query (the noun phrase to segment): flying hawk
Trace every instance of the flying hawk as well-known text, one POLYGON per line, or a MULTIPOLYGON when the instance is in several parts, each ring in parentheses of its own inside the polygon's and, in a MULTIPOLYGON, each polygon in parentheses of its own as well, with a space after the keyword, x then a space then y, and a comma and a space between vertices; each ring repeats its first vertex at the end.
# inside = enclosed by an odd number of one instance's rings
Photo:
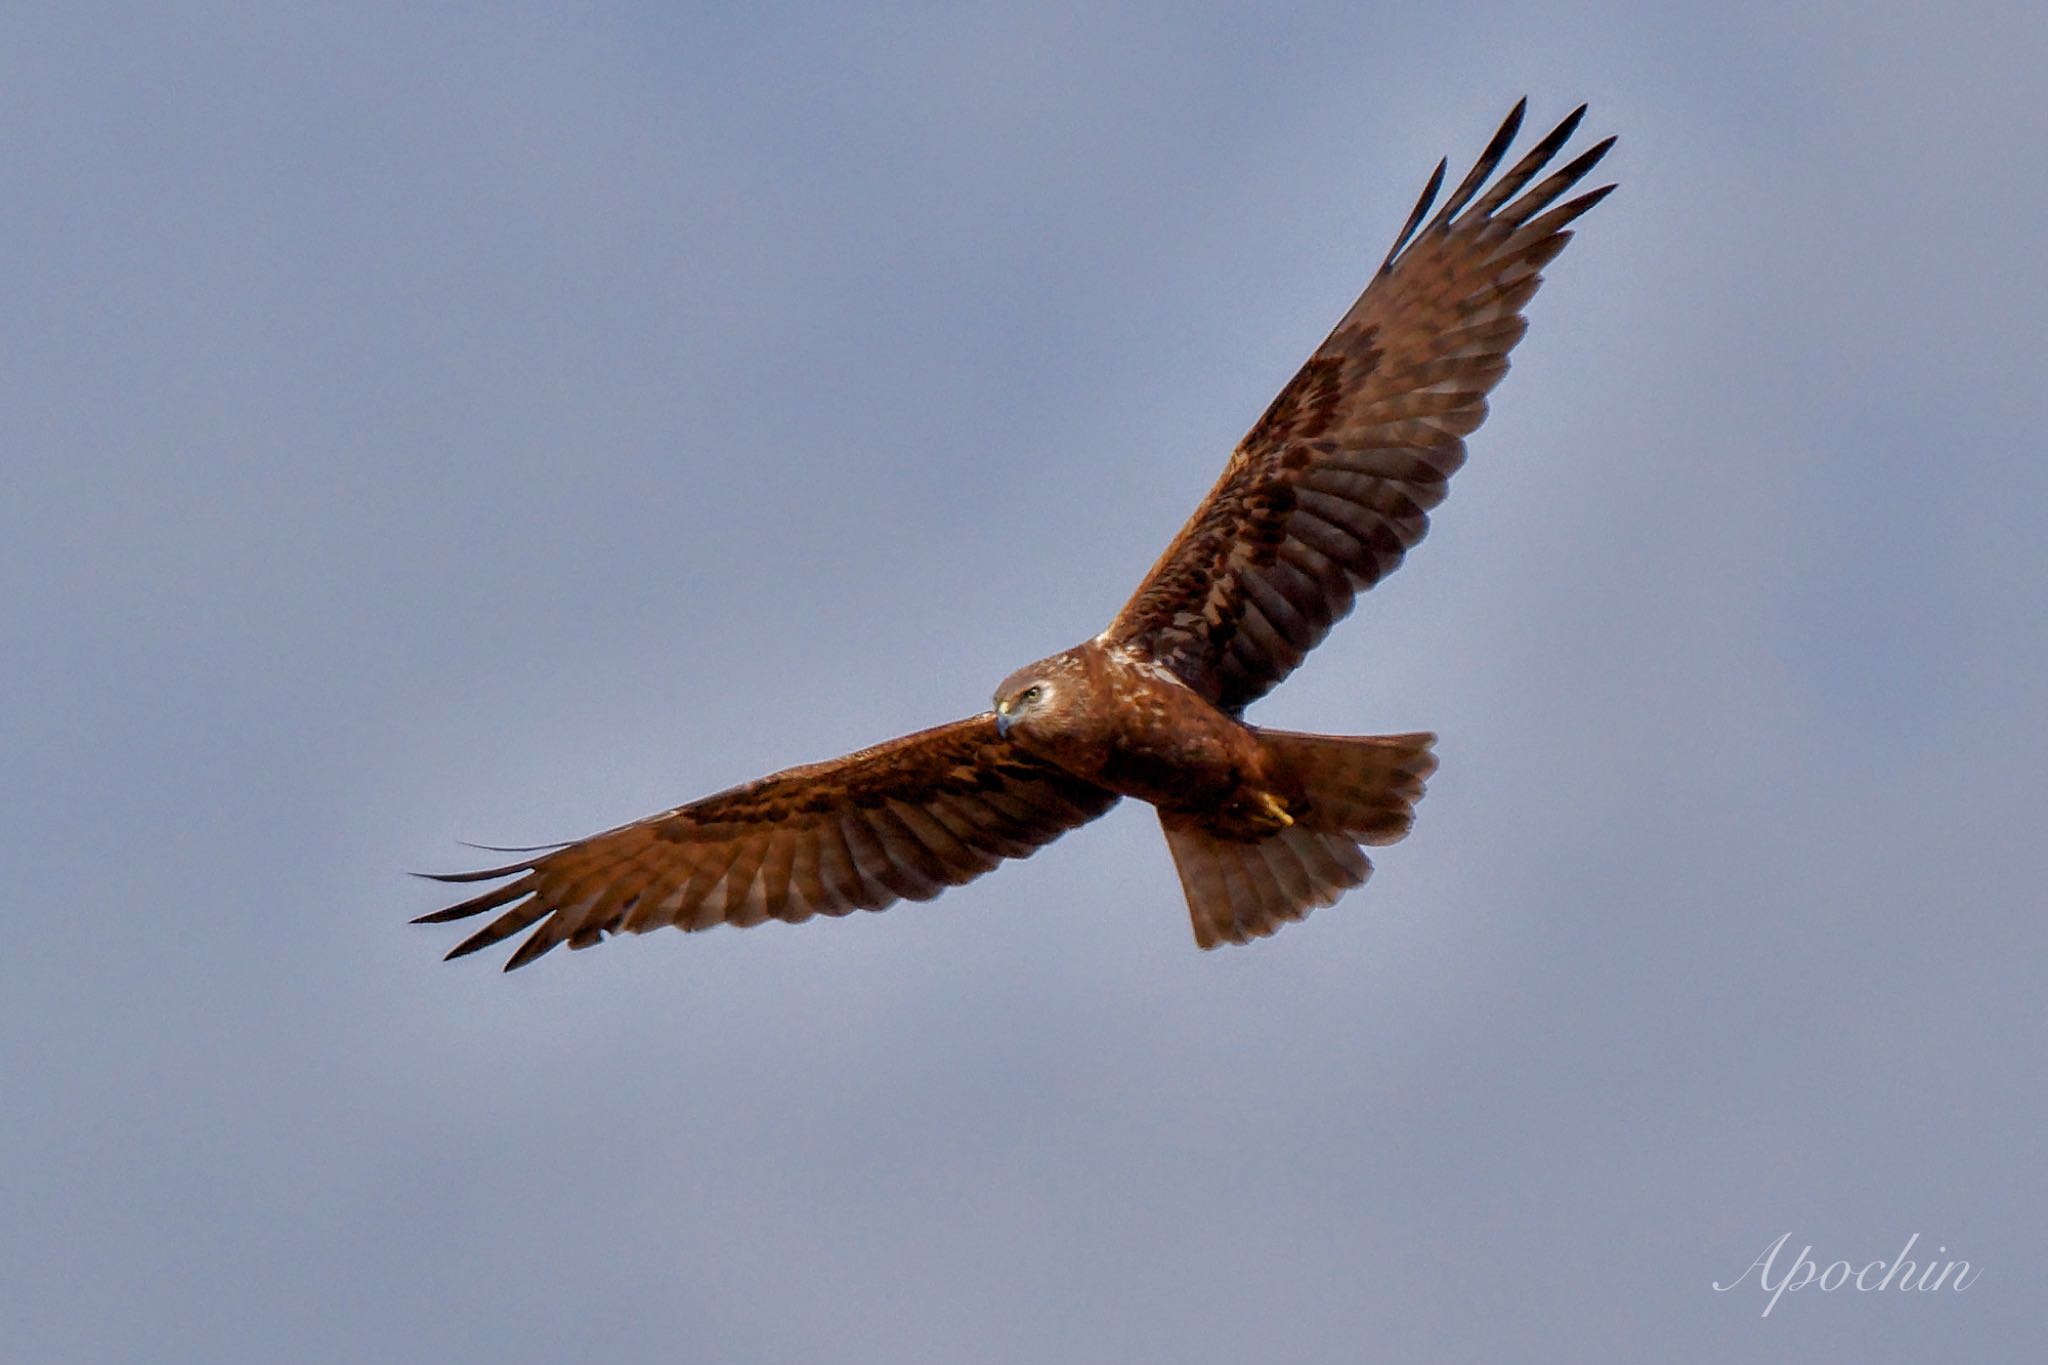
POLYGON ((1399 841, 1435 764, 1430 733, 1345 738, 1261 729, 1241 720, 1245 708, 1281 682, 1350 607, 1421 539, 1526 325, 1522 310, 1571 236, 1567 226, 1609 194, 1612 184, 1558 203, 1613 146, 1609 137, 1533 184, 1579 126, 1583 105, 1489 185, 1522 123, 1521 101, 1437 214, 1423 222, 1445 176, 1442 161, 1367 289, 1234 450, 1214 488, 1108 628, 1091 640, 1014 672, 996 688, 993 710, 820 764, 791 769, 504 866, 435 878, 447 882, 510 881, 415 922, 436 923, 503 911, 447 955, 462 956, 532 929, 505 966, 523 966, 563 942, 581 949, 612 933, 805 919, 926 899, 1034 851, 1131 795, 1157 807, 1202 948, 1260 938, 1366 880, 1372 866, 1360 847, 1399 841))

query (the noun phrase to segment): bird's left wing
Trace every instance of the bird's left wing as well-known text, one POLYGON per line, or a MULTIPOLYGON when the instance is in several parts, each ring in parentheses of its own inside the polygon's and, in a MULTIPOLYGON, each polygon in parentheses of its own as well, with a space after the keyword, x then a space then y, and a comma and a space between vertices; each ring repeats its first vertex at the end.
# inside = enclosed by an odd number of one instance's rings
POLYGON ((1570 240, 1566 226, 1604 197, 1612 185, 1551 206, 1598 162, 1614 139, 1601 142, 1524 191, 1575 131, 1583 105, 1486 189, 1520 126, 1520 103, 1436 217, 1421 225, 1444 175, 1440 164, 1395 245, 1363 294, 1236 449, 1217 484, 1110 627, 1107 638, 1162 663, 1216 705, 1235 713, 1286 677, 1362 592, 1394 569, 1420 537, 1465 453, 1464 439, 1484 420, 1487 394, 1507 371, 1507 355, 1526 330, 1521 311, 1542 280, 1539 272, 1570 240))
POLYGON ((447 882, 514 879, 472 900, 420 917, 415 923, 441 923, 506 907, 501 915, 447 954, 451 958, 488 947, 538 924, 505 965, 511 971, 566 941, 573 949, 591 945, 607 932, 639 932, 669 924, 688 930, 881 909, 900 899, 925 900, 991 870, 1004 858, 1021 858, 1114 805, 1117 796, 1025 753, 997 733, 993 715, 986 713, 839 758, 782 772, 504 867, 434 877, 447 882))

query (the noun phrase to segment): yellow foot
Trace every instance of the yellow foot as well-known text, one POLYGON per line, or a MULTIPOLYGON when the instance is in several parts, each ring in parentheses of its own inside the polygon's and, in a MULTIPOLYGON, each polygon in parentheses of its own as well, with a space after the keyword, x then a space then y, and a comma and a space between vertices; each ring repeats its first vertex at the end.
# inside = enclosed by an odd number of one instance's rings
POLYGON ((1292 826, 1295 822, 1283 803, 1270 792, 1260 792, 1258 798, 1258 803, 1261 809, 1283 827, 1292 826))

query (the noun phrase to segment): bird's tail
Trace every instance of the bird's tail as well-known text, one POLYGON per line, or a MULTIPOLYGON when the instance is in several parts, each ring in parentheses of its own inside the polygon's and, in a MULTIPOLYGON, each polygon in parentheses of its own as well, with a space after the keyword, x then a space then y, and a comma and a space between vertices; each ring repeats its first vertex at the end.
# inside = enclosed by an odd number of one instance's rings
POLYGON ((1187 897, 1197 943, 1204 948, 1271 935, 1281 924, 1301 919, 1314 907, 1328 905, 1369 876, 1372 865, 1359 846, 1395 843, 1408 832, 1427 777, 1435 768, 1432 733, 1363 737, 1330 736, 1258 730, 1279 784, 1302 793, 1284 804, 1290 825, 1255 841, 1225 836, 1184 815, 1162 813, 1162 825, 1187 897))

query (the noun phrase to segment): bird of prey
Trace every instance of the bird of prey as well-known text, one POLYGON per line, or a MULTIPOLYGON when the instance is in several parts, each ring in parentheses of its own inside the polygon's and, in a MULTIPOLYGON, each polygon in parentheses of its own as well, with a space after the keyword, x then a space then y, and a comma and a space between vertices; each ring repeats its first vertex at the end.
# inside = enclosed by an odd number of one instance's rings
POLYGON ((494 868, 436 879, 503 884, 417 921, 437 923, 502 911, 447 955, 459 957, 532 929, 505 965, 516 969, 563 943, 582 949, 609 933, 801 920, 928 898, 1032 852, 1131 796, 1156 807, 1202 948, 1260 938, 1364 881, 1372 866, 1361 848, 1403 838, 1434 762, 1431 733, 1348 738, 1260 729, 1242 718, 1421 537, 1527 326, 1522 311, 1571 234, 1566 227, 1612 191, 1612 184, 1562 200, 1612 147, 1611 136, 1544 175, 1583 118, 1583 104, 1495 180, 1524 116, 1519 102, 1464 179, 1426 222, 1448 164, 1441 162, 1365 291, 1232 452, 1217 483, 1109 626, 1091 640, 1015 671, 996 688, 992 710, 819 764, 798 767, 494 868))

